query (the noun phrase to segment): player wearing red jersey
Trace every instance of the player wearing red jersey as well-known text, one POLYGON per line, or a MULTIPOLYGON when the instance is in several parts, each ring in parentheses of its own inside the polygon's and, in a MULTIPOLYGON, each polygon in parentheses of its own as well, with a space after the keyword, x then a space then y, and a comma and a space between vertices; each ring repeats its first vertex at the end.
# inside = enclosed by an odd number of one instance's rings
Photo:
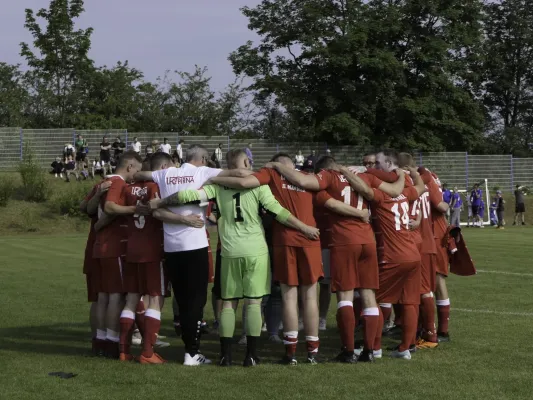
MULTIPOLYGON (((368 223, 368 205, 364 198, 353 194, 350 185, 353 174, 345 168, 340 171, 323 171, 317 175, 306 175, 288 168, 281 163, 271 164, 289 181, 308 190, 322 190, 317 197, 317 203, 332 211, 328 222, 331 276, 332 280, 332 290, 336 292, 338 301, 337 318, 343 349, 337 358, 341 362, 354 363, 357 359, 354 352, 354 341, 355 317, 353 309, 354 289, 358 288, 363 306, 363 317, 365 322, 364 341, 364 349, 359 358, 362 361, 372 361, 374 357, 373 347, 377 335, 381 336, 380 316, 374 292, 378 285, 378 270, 375 240, 371 227, 368 223), (363 214, 366 222, 359 220, 363 214)), ((365 180, 373 187, 379 187, 394 195, 400 194, 404 184, 403 179, 394 175, 387 178, 396 182, 392 184, 384 182, 370 175, 363 175, 365 180)), ((338 168, 333 158, 326 155, 319 162, 322 168, 338 168)))
POLYGON ((95 261, 92 255, 96 233, 93 228, 98 219, 98 205, 103 194, 107 192, 111 184, 110 182, 103 182, 94 186, 85 198, 80 205, 80 211, 86 214, 90 217, 91 223, 85 251, 84 259, 83 272, 86 277, 86 281, 88 297, 88 301, 91 302, 90 313, 90 323, 92 335, 92 351, 96 354, 104 350, 103 345, 105 342, 106 331, 102 331, 98 332, 97 327, 97 299, 98 289, 94 271, 95 267, 95 261))
MULTIPOLYGON (((286 353, 283 362, 292 365, 296 365, 297 361, 295 357, 298 333, 298 289, 302 298, 304 307, 303 318, 306 337, 308 357, 307 362, 317 364, 316 356, 319 347, 317 294, 316 285, 323 275, 321 257, 320 241, 308 239, 304 234, 275 222, 273 228, 273 255, 274 275, 273 279, 281 284, 283 303, 283 313, 284 341, 286 353)), ((253 175, 241 179, 217 177, 211 180, 217 184, 238 189, 254 188, 264 184, 268 184, 276 200, 293 215, 305 224, 312 227, 316 226, 313 214, 313 195, 306 191, 287 182, 283 176, 273 169, 264 168, 253 175)), ((272 161, 277 161, 286 165, 291 169, 295 168, 290 155, 280 153, 274 156, 272 161)))
MULTIPOLYGON (((150 215, 141 215, 136 214, 127 216, 128 237, 124 275, 124 289, 127 293, 126 304, 120 316, 120 361, 131 361, 133 358, 130 352, 131 340, 135 322, 135 309, 142 295, 146 295, 146 310, 144 316, 143 349, 139 360, 141 364, 161 364, 165 362, 153 349, 156 342, 161 320, 161 310, 163 303, 163 299, 169 292, 168 281, 163 270, 163 227, 161 221, 150 215)), ((125 206, 135 206, 140 203, 146 203, 155 198, 159 198, 158 186, 153 182, 136 182, 125 187, 125 206)), ((154 171, 167 168, 172 165, 168 158, 157 154, 151 158, 149 170, 154 171)))
MULTIPOLYGON (((409 227, 409 203, 415 201, 425 190, 424 184, 417 171, 411 168, 410 172, 414 185, 404 189, 401 195, 393 198, 378 190, 370 188, 363 181, 359 182, 361 186, 358 190, 373 201, 379 229, 382 233, 383 243, 383 248, 379 249, 378 256, 380 264, 380 279, 377 299, 380 303, 393 304, 397 303, 402 304, 402 315, 403 319, 402 332, 402 342, 393 352, 391 356, 396 358, 411 359, 409 348, 415 337, 417 324, 417 308, 420 303, 420 277, 421 259, 419 251, 413 239, 413 235, 409 227)), ((376 167, 390 172, 398 167, 398 156, 396 152, 390 150, 381 152, 376 155, 376 167)), ((375 345, 376 348, 381 347, 381 343, 375 345)))
POLYGON ((442 190, 440 181, 436 175, 432 176, 440 191, 440 195, 435 194, 429 197, 432 209, 432 216, 434 229, 435 241, 437 249, 436 263, 436 289, 435 293, 437 309, 438 326, 437 331, 437 338, 439 342, 449 342, 448 325, 450 310, 450 302, 446 282, 446 278, 448 274, 449 257, 447 248, 443 246, 443 239, 446 235, 448 228, 448 221, 446 217, 446 213, 449 207, 448 203, 444 202, 442 195, 442 190))
POLYGON ((120 327, 119 320, 124 301, 123 272, 122 258, 126 252, 127 232, 124 219, 126 215, 149 213, 149 207, 143 206, 125 206, 124 189, 129 181, 133 180, 134 174, 140 170, 142 165, 142 160, 138 154, 128 151, 123 154, 120 158, 114 175, 108 175, 106 180, 112 182, 109 190, 102 198, 98 211, 99 219, 95 226, 96 236, 93 252, 94 258, 98 259, 98 266, 97 270, 99 283, 98 298, 98 329, 106 331, 107 351, 108 357, 119 358, 119 335, 120 327))

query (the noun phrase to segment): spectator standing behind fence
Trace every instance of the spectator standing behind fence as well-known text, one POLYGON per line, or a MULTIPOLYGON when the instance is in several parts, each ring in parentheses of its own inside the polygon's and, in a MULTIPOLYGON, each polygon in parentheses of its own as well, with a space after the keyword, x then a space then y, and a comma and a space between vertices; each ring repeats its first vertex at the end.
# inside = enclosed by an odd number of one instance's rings
POLYGON ((117 160, 123 153, 125 149, 126 145, 121 140, 118 136, 112 146, 114 150, 114 159, 117 160))
POLYGON ((100 144, 100 159, 103 163, 107 164, 110 162, 111 156, 111 150, 112 144, 108 141, 107 137, 104 136, 101 143, 100 144))
POLYGON ((137 137, 134 137, 132 142, 130 146, 130 149, 138 154, 140 154, 142 147, 141 143, 140 142, 137 137))
POLYGON ((84 163, 86 159, 86 157, 88 150, 88 145, 87 141, 83 138, 81 134, 78 134, 75 142, 76 160, 77 163, 84 163))
POLYGON ((221 143, 219 143, 217 148, 214 151, 212 156, 212 160, 215 164, 215 167, 220 169, 221 167, 222 160, 223 156, 222 148, 223 144, 221 143))
POLYGON ((500 229, 504 229, 505 220, 504 216, 505 206, 505 201, 502 195, 502 191, 497 189, 496 194, 495 202, 496 204, 496 212, 498 221, 498 225, 497 228, 500 229))
POLYGON ((462 205, 463 203, 461 195, 458 191, 458 187, 454 187, 454 191, 451 197, 451 214, 450 225, 456 226, 460 226, 460 217, 462 209, 462 205))
POLYGON ((69 156, 75 157, 76 153, 75 147, 71 144, 70 143, 66 143, 63 150, 63 159, 66 160, 69 156))
POLYGON ((184 140, 182 139, 180 139, 178 143, 177 149, 178 157, 178 162, 181 164, 179 165, 183 164, 183 150, 184 140))
POLYGON ((515 215, 513 225, 517 225, 521 222, 521 225, 525 225, 525 207, 523 187, 517 184, 514 192, 515 200, 515 215))
POLYGON ((303 170, 304 162, 304 157, 301 150, 298 150, 298 152, 295 157, 294 162, 296 169, 301 170, 303 170))
POLYGON ((250 143, 249 142, 248 147, 245 148, 245 152, 247 156, 250 163, 251 169, 253 169, 253 164, 254 166, 253 160, 252 147, 252 143, 250 143))
POLYGON ((168 142, 168 139, 164 137, 163 142, 160 146, 160 151, 170 155, 171 153, 171 146, 168 142))
POLYGON ((304 169, 307 171, 313 171, 314 169, 314 167, 317 161, 316 153, 315 150, 312 150, 310 155, 307 158, 305 162, 304 169))

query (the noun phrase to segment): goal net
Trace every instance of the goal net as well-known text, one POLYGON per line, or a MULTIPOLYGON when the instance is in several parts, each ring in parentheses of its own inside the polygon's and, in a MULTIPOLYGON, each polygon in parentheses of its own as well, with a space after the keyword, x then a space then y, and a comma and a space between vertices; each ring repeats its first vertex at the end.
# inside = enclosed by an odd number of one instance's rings
MULTIPOLYGON (((471 204, 471 193, 473 189, 458 189, 458 191, 461 195, 462 202, 461 221, 461 226, 482 226, 491 225, 491 215, 496 213, 491 210, 492 200, 491 198, 487 179, 484 179, 479 182, 479 187, 482 191, 482 201, 479 212, 480 218, 479 222, 474 221, 471 204)), ((495 214, 492 218, 494 221, 495 214)))

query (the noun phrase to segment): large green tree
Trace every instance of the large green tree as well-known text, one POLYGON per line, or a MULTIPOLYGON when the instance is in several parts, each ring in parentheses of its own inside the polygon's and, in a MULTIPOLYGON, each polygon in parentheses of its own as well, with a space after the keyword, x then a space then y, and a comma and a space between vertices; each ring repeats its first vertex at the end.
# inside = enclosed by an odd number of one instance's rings
POLYGON ((505 0, 494 2, 487 2, 485 6, 485 36, 483 46, 484 59, 480 66, 482 77, 480 91, 487 109, 487 113, 492 123, 491 138, 497 150, 522 155, 528 155, 530 144, 533 144, 533 9, 530 2, 523 0, 505 0))
POLYGON ((261 36, 261 42, 254 46, 250 41, 229 56, 235 72, 255 79, 250 88, 261 98, 272 97, 297 124, 296 139, 308 138, 349 143, 384 145, 423 150, 471 149, 479 139, 484 126, 482 110, 467 84, 470 58, 475 54, 480 38, 480 2, 476 0, 376 0, 368 2, 341 0, 263 0, 256 8, 243 7, 243 13, 249 20, 249 27, 261 36))
POLYGON ((31 112, 35 117, 34 123, 41 128, 58 127, 66 127, 73 124, 71 117, 80 112, 86 99, 89 77, 94 71, 93 61, 89 58, 88 54, 91 44, 90 38, 93 28, 83 29, 76 29, 75 21, 84 11, 83 0, 51 0, 50 4, 48 9, 42 8, 35 14, 33 10, 27 8, 25 26, 33 36, 33 48, 26 43, 21 43, 21 55, 25 58, 29 68, 27 75, 27 80, 30 86, 33 99, 31 112), (36 18, 41 18, 45 24, 40 23, 36 18))
POLYGON ((24 111, 27 105, 28 95, 24 82, 23 77, 18 65, 10 65, 0 61, 0 127, 25 126, 25 116, 24 111))

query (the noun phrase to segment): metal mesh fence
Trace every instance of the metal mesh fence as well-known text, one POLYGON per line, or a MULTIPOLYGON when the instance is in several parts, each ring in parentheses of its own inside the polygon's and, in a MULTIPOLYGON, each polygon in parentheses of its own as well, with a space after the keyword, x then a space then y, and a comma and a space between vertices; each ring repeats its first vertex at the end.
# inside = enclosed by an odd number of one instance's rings
MULTIPOLYGON (((117 136, 128 145, 136 138, 141 142, 143 155, 147 145, 155 141, 161 144, 166 137, 174 152, 180 139, 184 140, 184 152, 190 144, 197 143, 205 145, 211 154, 221 142, 224 155, 230 149, 247 147, 251 142, 254 161, 254 167, 258 168, 268 162, 275 153, 282 152, 295 156, 300 149, 306 158, 314 150, 317 156, 325 155, 328 149, 338 162, 349 165, 361 164, 362 157, 367 149, 355 146, 331 146, 322 142, 304 142, 280 143, 259 139, 237 139, 224 136, 181 136, 174 132, 146 132, 130 133, 125 130, 86 130, 64 129, 42 130, 23 129, 16 127, 0 128, 0 170, 15 170, 22 157, 24 148, 28 146, 43 167, 48 167, 55 157, 61 156, 66 143, 73 144, 78 134, 88 141, 90 160, 99 155, 100 147, 103 137, 107 137, 112 144, 117 136)), ((533 158, 513 158, 509 155, 470 155, 465 152, 451 152, 447 153, 415 153, 414 156, 418 164, 423 165, 436 172, 444 183, 451 187, 456 186, 463 189, 469 188, 475 183, 488 178, 490 190, 497 186, 505 191, 513 189, 516 184, 533 186, 533 158)))

